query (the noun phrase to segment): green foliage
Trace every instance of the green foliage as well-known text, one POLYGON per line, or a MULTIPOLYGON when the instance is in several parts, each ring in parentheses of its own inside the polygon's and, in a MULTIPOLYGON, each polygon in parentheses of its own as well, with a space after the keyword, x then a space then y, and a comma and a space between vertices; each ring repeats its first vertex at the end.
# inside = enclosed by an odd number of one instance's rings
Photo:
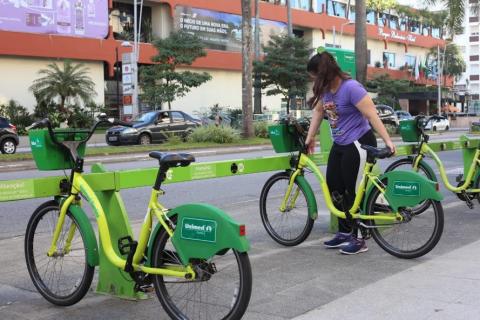
MULTIPOLYGON (((465 18, 465 6, 469 4, 467 0, 425 0, 424 2, 428 5, 435 5, 442 4, 446 9, 444 14, 445 16, 444 23, 446 27, 450 34, 459 33, 463 28, 463 22, 465 18)), ((478 10, 478 4, 474 4, 474 9, 476 5, 477 6, 476 10, 478 10)))
POLYGON ((188 137, 188 141, 193 142, 208 142, 219 143, 223 144, 224 143, 230 143, 235 142, 239 140, 239 133, 235 130, 230 127, 224 126, 218 126, 211 125, 207 126, 202 126, 195 129, 188 137))
POLYGON ((264 121, 256 121, 258 122, 254 122, 254 128, 255 136, 261 138, 269 138, 268 127, 268 122, 264 121))
POLYGON ((34 109, 34 119, 41 119, 48 118, 51 122, 53 127, 59 127, 60 123, 65 121, 67 114, 60 112, 58 104, 52 101, 48 102, 43 101, 39 101, 37 98, 37 104, 34 109))
POLYGON ((366 0, 366 4, 367 8, 373 9, 380 12, 395 8, 397 4, 397 0, 366 0))
MULTIPOLYGON (((445 49, 445 58, 444 62, 443 75, 454 76, 452 77, 457 77, 461 76, 463 72, 465 72, 466 68, 466 64, 459 49, 457 45, 453 43, 448 43, 445 49)), ((430 58, 436 61, 438 56, 437 48, 432 48, 429 53, 430 58)), ((441 50, 440 54, 440 58, 443 59, 443 49, 439 49, 441 50)))
POLYGON ((395 108, 395 109, 399 108, 399 95, 400 93, 412 91, 409 80, 397 80, 391 79, 388 75, 384 74, 377 77, 372 80, 367 82, 367 87, 369 91, 378 93, 376 100, 377 104, 384 104, 389 105, 395 108))
POLYGON ((184 143, 182 137, 172 132, 168 131, 164 131, 163 133, 167 138, 168 143, 173 145, 178 144, 184 143))
POLYGON ((140 82, 143 92, 141 96, 142 101, 148 104, 152 107, 158 107, 164 102, 168 103, 170 109, 171 102, 186 95, 191 89, 199 86, 212 78, 207 72, 200 73, 188 71, 176 71, 177 67, 182 66, 190 66, 197 58, 206 56, 203 44, 199 38, 183 31, 171 33, 168 38, 155 40, 153 43, 158 52, 152 59, 153 65, 142 67, 140 71, 140 82))
POLYGON ((288 35, 282 35, 278 36, 272 36, 268 43, 264 48, 265 56, 263 60, 254 62, 254 73, 259 73, 261 77, 260 88, 266 91, 267 96, 282 94, 287 99, 291 96, 303 96, 306 94, 309 78, 305 68, 308 62, 310 51, 308 44, 304 39, 295 37, 288 37, 288 35))
POLYGON ((96 95, 94 83, 88 75, 89 69, 82 63, 75 64, 68 60, 64 60, 62 69, 57 63, 49 63, 46 69, 41 69, 38 73, 41 77, 35 80, 30 89, 34 94, 38 102, 43 102, 48 104, 57 99, 59 100, 59 107, 61 112, 65 112, 65 106, 72 98, 77 104, 81 101, 85 103, 90 102, 92 97, 96 95))
POLYGON ((20 105, 14 100, 10 100, 6 105, 0 105, 0 116, 4 117, 10 120, 10 122, 16 126, 19 134, 23 134, 26 132, 25 128, 32 124, 33 121, 29 113, 26 108, 20 105))

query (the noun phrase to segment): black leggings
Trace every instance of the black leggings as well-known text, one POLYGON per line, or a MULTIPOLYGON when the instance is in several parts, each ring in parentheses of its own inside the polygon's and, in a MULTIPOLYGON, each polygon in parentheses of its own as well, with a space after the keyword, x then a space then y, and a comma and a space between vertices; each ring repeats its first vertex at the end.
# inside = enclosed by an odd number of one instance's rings
MULTIPOLYGON (((376 137, 371 129, 359 139, 353 143, 346 145, 339 145, 334 143, 330 152, 328 162, 326 178, 327 178, 327 184, 334 200, 335 207, 341 211, 346 211, 353 205, 355 197, 357 185, 360 181, 366 159, 366 151, 359 147, 363 144, 377 147, 376 137)), ((339 219, 339 231, 346 233, 352 232, 352 226, 343 219, 339 219)))

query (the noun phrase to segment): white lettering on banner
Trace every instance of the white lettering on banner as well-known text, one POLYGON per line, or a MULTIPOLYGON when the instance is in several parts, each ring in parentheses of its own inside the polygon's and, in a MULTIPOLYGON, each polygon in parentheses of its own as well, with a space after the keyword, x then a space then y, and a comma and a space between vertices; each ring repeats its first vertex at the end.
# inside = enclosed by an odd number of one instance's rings
POLYGON ((378 29, 378 34, 386 39, 390 38, 392 39, 405 41, 412 42, 416 42, 416 36, 412 35, 413 34, 404 35, 397 33, 399 32, 395 30, 391 30, 390 33, 386 32, 385 32, 384 28, 380 27, 378 29))

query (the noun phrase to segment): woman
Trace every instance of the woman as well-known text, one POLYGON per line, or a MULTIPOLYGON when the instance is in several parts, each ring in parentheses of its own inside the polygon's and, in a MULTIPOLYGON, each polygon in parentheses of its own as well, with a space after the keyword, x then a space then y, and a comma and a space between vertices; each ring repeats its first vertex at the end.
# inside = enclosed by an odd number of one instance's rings
MULTIPOLYGON (((350 78, 348 74, 342 72, 333 56, 327 52, 323 52, 312 57, 308 63, 307 70, 314 79, 313 96, 309 102, 314 111, 306 142, 308 146, 308 152, 313 154, 315 146, 315 138, 324 115, 328 117, 331 128, 334 143, 329 155, 326 179, 336 207, 342 211, 348 210, 352 205, 354 201, 357 184, 360 180, 367 152, 359 147, 363 144, 376 146, 376 138, 371 127, 377 132, 394 154, 395 147, 384 126, 377 114, 375 105, 365 89, 360 83, 350 78)), ((327 248, 341 248, 340 252, 344 254, 355 254, 367 251, 368 249, 364 240, 357 237, 357 230, 352 230, 352 226, 345 220, 339 218, 339 229, 334 238, 324 243, 327 248)))

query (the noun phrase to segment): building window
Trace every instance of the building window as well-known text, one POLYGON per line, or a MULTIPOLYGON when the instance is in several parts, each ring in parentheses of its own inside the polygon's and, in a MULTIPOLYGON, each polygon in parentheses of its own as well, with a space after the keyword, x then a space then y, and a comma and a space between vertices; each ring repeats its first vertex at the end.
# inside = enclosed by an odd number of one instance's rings
POLYGON ((410 68, 414 68, 416 63, 416 57, 411 55, 406 55, 405 58, 405 64, 410 68))
POLYGON ((341 45, 338 44, 334 45, 329 43, 325 43, 325 47, 328 48, 341 48, 341 45))
POLYGON ((471 55, 470 57, 470 61, 479 61, 479 55, 471 55))
POLYGON ((395 29, 400 29, 399 20, 399 18, 398 17, 393 15, 389 15, 390 24, 390 28, 395 29))
POLYGON ((479 36, 477 35, 473 35, 475 36, 470 36, 469 39, 470 42, 478 42, 479 40, 479 36))
POLYGON ((427 25, 422 25, 422 35, 427 36, 429 35, 430 27, 427 25))
POLYGON ((342 3, 335 1, 329 1, 327 11, 328 15, 332 16, 336 16, 346 18, 346 6, 348 6, 344 3, 342 3))
POLYGON ((355 6, 350 6, 349 19, 351 21, 355 22, 356 13, 355 10, 355 6))
POLYGON ((400 30, 403 31, 409 31, 407 30, 408 28, 408 18, 404 17, 405 18, 400 18, 400 23, 399 21, 400 26, 400 30))
POLYGON ((292 1, 292 8, 304 10, 309 11, 310 7, 310 0, 294 0, 296 1, 292 1))
POLYGON ((369 49, 367 49, 367 64, 370 65, 371 65, 371 50, 369 49))
MULTIPOLYGON (((133 25, 134 17, 134 6, 130 4, 123 3, 113 2, 113 9, 110 14, 110 24, 112 27, 115 39, 122 40, 133 41, 134 37, 134 23, 133 25)), ((150 42, 153 40, 152 31, 152 16, 150 7, 144 6, 143 11, 143 16, 141 24, 142 32, 140 42, 150 42)))
POLYGON ((436 27, 432 27, 432 36, 436 38, 440 38, 440 28, 436 27))
POLYGON ((385 52, 383 54, 383 63, 384 67, 386 66, 390 68, 394 68, 395 66, 395 53, 385 52))
POLYGON ((411 22, 410 20, 410 30, 413 34, 414 33, 420 34, 420 23, 417 21, 412 20, 411 22))
POLYGON ((372 10, 367 10, 367 15, 366 19, 368 24, 375 24, 375 18, 376 12, 372 10))
POLYGON ((474 23, 479 22, 479 17, 477 16, 472 16, 474 17, 469 17, 469 21, 470 23, 474 23))
POLYGON ((470 75, 470 80, 473 81, 478 81, 480 78, 480 76, 478 75, 470 75))
POLYGON ((316 3, 316 5, 314 11, 318 13, 323 13, 325 11, 326 7, 326 0, 317 0, 316 3))
POLYGON ((383 27, 388 27, 388 15, 384 13, 379 13, 378 22, 378 26, 383 27))

